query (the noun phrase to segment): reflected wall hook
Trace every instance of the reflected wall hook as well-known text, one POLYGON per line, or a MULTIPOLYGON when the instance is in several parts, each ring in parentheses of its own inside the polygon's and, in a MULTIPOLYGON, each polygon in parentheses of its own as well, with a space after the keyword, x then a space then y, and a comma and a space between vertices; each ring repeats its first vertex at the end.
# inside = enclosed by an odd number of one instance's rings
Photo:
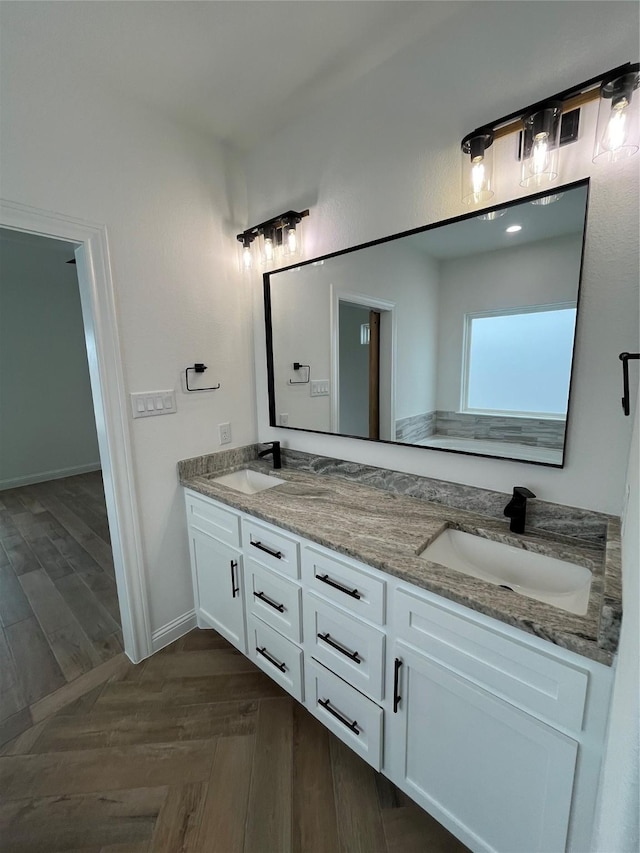
POLYGON ((293 362, 293 370, 297 371, 303 368, 307 370, 306 379, 299 381, 293 381, 289 379, 289 384, 291 385, 308 384, 310 380, 310 365, 302 364, 298 362, 293 362))
POLYGON ((199 374, 204 373, 208 366, 202 363, 196 363, 191 367, 186 368, 185 373, 185 381, 187 392, 209 391, 218 389, 222 386, 219 383, 215 386, 204 388, 191 388, 189 385, 188 376, 189 370, 199 374))
POLYGON ((632 359, 636 360, 640 359, 640 353, 632 353, 624 352, 619 355, 620 360, 622 361, 623 373, 623 396, 621 400, 623 411, 625 416, 629 416, 630 412, 629 382, 628 361, 632 359))

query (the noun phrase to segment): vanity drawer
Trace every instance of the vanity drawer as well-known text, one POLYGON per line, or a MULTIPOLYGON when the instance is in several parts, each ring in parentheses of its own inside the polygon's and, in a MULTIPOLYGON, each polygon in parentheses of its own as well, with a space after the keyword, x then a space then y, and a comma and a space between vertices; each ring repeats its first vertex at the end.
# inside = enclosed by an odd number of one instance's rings
POLYGON ((303 651, 252 614, 248 615, 248 655, 253 662, 295 698, 302 702, 304 697, 303 686, 303 651))
POLYGON ((219 504, 186 489, 185 494, 187 517, 187 522, 190 527, 204 532, 220 541, 235 547, 240 547, 240 515, 234 511, 224 508, 219 504))
POLYGON ((277 572, 297 580, 300 576, 299 559, 299 543, 295 538, 287 535, 277 528, 265 523, 258 522, 248 518, 243 518, 243 539, 246 555, 262 563, 277 572))
POLYGON ((501 633, 500 629, 482 625, 450 608, 443 602, 428 598, 428 594, 417 593, 401 588, 396 592, 394 613, 397 635, 447 668, 457 672, 487 691, 538 717, 577 732, 582 729, 589 675, 588 671, 555 658, 501 633))
POLYGON ((382 741, 383 711, 380 707, 312 659, 307 658, 305 665, 305 685, 308 709, 328 728, 377 770, 381 770, 382 760, 382 741))
POLYGON ((304 601, 304 624, 305 650, 324 665, 358 689, 372 698, 379 700, 383 699, 385 634, 309 592, 304 601))
POLYGON ((246 587, 250 611, 294 642, 300 642, 302 638, 301 615, 301 587, 251 559, 246 559, 245 564, 246 587))
POLYGON ((353 561, 348 562, 310 546, 306 546, 303 550, 302 564, 303 578, 311 589, 341 606, 378 625, 385 625, 385 604, 386 584, 384 580, 353 561))

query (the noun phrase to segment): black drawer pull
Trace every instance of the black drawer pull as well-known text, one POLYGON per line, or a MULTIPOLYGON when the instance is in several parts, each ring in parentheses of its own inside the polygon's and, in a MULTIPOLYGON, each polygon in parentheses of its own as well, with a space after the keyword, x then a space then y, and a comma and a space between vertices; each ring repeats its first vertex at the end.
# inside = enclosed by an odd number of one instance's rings
POLYGON ((275 551, 264 545, 259 541, 253 541, 253 540, 249 543, 254 547, 255 547, 278 559, 282 559, 283 555, 281 551, 275 551))
POLYGON ((317 633, 317 637, 344 655, 358 664, 361 664, 362 660, 359 656, 359 652, 351 652, 333 640, 328 632, 324 634, 317 633))
POLYGON ((325 708, 329 713, 337 719, 344 725, 359 736, 360 730, 358 727, 357 721, 351 721, 346 718, 339 712, 332 707, 329 700, 318 700, 318 704, 325 708))
POLYGON ((265 595, 262 591, 256 592, 254 590, 253 594, 254 596, 281 613, 285 611, 285 608, 283 604, 279 604, 274 602, 265 595))
POLYGON ((231 559, 230 564, 231 574, 232 596, 234 599, 236 596, 236 594, 239 594, 240 590, 239 586, 236 586, 236 582, 235 571, 238 566, 238 562, 231 559))
POLYGON ((402 660, 396 657, 394 665, 394 675, 393 698, 393 712, 397 713, 399 704, 402 698, 399 693, 399 674, 402 664, 402 660))
POLYGON ((267 652, 266 647, 256 647, 256 652, 257 652, 266 659, 274 666, 282 672, 284 673, 287 668, 285 664, 279 662, 275 659, 267 652))
POLYGON ((318 580, 350 596, 359 600, 361 596, 357 589, 358 588, 351 590, 345 587, 329 578, 328 574, 323 575, 318 575, 316 576, 318 580))

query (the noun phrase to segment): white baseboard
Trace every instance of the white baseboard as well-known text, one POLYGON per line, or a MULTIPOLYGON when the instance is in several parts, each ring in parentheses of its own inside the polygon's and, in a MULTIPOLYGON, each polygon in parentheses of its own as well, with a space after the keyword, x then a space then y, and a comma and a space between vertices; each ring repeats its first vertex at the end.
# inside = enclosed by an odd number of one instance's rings
POLYGON ((101 470, 101 464, 99 461, 93 463, 61 469, 57 469, 26 475, 19 477, 0 480, 0 491, 15 488, 22 486, 59 479, 90 472, 101 470))
POLYGON ((196 615, 194 610, 190 610, 152 633, 152 653, 156 652, 183 636, 193 629, 197 627, 197 622, 196 615))

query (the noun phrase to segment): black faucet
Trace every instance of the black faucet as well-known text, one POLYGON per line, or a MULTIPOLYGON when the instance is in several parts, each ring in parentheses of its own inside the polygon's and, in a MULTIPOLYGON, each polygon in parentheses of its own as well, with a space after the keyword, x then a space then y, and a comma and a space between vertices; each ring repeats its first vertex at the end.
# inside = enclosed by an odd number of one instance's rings
POLYGON ((513 496, 507 505, 504 510, 504 515, 511 519, 510 526, 511 532, 518 533, 524 533, 525 525, 527 498, 536 498, 535 494, 525 487, 519 486, 513 487, 513 496))
POLYGON ((279 441, 268 442, 269 446, 266 449, 259 452, 257 457, 261 458, 273 454, 273 465, 274 469, 281 469, 281 449, 279 441))

